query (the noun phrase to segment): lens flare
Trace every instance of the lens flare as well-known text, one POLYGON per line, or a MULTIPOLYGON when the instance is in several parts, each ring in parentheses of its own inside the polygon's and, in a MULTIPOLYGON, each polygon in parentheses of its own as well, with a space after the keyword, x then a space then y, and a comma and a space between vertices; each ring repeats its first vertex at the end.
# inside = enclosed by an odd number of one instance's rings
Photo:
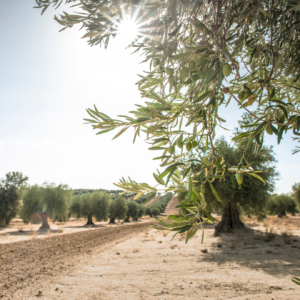
POLYGON ((138 33, 138 27, 136 23, 132 20, 130 19, 126 19, 118 25, 118 33, 119 33, 121 38, 126 40, 128 42, 132 42, 137 37, 138 33))

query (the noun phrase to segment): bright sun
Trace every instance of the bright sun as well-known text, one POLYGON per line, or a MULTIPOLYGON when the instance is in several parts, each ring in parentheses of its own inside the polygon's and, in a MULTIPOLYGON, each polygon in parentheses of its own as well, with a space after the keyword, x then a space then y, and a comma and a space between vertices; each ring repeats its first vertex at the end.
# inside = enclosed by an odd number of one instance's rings
POLYGON ((128 42, 132 42, 137 36, 138 32, 138 28, 136 23, 132 20, 130 19, 126 19, 119 25, 118 30, 118 32, 122 38, 126 39, 128 42))

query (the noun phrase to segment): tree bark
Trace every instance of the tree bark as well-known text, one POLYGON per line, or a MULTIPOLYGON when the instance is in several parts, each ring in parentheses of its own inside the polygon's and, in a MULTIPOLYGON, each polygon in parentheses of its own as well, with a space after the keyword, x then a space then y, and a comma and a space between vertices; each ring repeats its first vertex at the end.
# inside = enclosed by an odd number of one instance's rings
POLYGON ((90 225, 95 226, 95 224, 94 224, 92 219, 92 215, 89 215, 88 218, 87 223, 84 225, 90 225))
POLYGON ((110 217, 109 224, 115 224, 115 218, 110 217))
POLYGON ((239 217, 239 213, 234 205, 230 203, 228 203, 223 209, 222 216, 222 220, 216 225, 215 230, 215 234, 218 234, 222 232, 232 232, 234 228, 235 229, 244 228, 245 225, 241 221, 239 217))
POLYGON ((48 223, 48 218, 49 214, 44 212, 43 212, 39 213, 39 214, 42 220, 42 227, 41 225, 40 229, 50 229, 50 227, 48 223))
POLYGON ((278 214, 278 218, 287 217, 285 212, 281 212, 278 214))

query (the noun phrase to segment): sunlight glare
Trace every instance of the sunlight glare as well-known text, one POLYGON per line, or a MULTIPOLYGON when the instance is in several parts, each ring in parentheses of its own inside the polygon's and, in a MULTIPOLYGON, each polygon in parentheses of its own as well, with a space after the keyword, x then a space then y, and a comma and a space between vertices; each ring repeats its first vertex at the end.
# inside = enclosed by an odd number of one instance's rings
POLYGON ((118 32, 123 39, 126 39, 127 42, 131 42, 136 38, 138 33, 138 29, 137 25, 133 20, 129 19, 125 19, 122 23, 120 23, 118 32))

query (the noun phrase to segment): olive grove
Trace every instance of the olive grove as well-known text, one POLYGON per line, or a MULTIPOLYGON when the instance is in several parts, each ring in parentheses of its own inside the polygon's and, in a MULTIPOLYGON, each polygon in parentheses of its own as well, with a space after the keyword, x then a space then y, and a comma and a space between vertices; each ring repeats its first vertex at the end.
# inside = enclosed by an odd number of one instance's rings
MULTIPOLYGON (((167 221, 159 220, 158 229, 171 229, 178 232, 187 231, 187 240, 195 234, 203 222, 210 222, 214 220, 207 209, 205 190, 210 189, 216 199, 221 202, 221 198, 214 187, 213 181, 218 180, 222 181, 228 174, 236 178, 238 184, 233 188, 243 190, 244 184, 240 178, 251 178, 265 183, 251 161, 244 160, 242 152, 238 165, 230 167, 215 150, 215 138, 217 129, 224 126, 226 119, 226 108, 229 103, 233 103, 253 117, 253 121, 244 127, 245 131, 235 136, 235 140, 244 141, 246 146, 251 146, 257 155, 263 147, 265 134, 276 135, 278 145, 287 132, 291 132, 295 140, 299 140, 300 130, 299 100, 300 71, 299 67, 300 53, 299 49, 300 7, 297 1, 276 0, 166 0, 124 1, 121 6, 118 0, 36 0, 37 6, 43 12, 50 6, 57 7, 63 3, 75 6, 74 12, 55 16, 55 20, 61 25, 63 30, 78 24, 85 30, 83 37, 87 39, 90 46, 100 45, 106 47, 111 39, 116 35, 125 15, 129 15, 137 23, 138 35, 130 46, 137 52, 142 52, 146 62, 150 63, 150 67, 137 84, 145 103, 139 103, 138 108, 129 115, 114 120, 96 107, 87 110, 89 117, 86 121, 100 134, 114 130, 118 130, 114 138, 118 137, 129 128, 135 128, 134 140, 144 132, 152 145, 148 150, 160 152, 156 158, 161 161, 161 171, 153 175, 159 186, 152 186, 129 179, 122 178, 116 185, 127 192, 136 193, 140 196, 150 192, 149 200, 155 192, 171 191, 175 194, 184 193, 185 197, 180 202, 180 207, 191 212, 184 216, 173 216, 167 221), (201 141, 210 152, 203 159, 197 173, 193 172, 195 164, 200 158, 185 160, 179 159, 186 153, 194 150, 201 141), (222 115, 219 108, 224 108, 222 115)), ((300 151, 298 147, 293 153, 300 151)))

